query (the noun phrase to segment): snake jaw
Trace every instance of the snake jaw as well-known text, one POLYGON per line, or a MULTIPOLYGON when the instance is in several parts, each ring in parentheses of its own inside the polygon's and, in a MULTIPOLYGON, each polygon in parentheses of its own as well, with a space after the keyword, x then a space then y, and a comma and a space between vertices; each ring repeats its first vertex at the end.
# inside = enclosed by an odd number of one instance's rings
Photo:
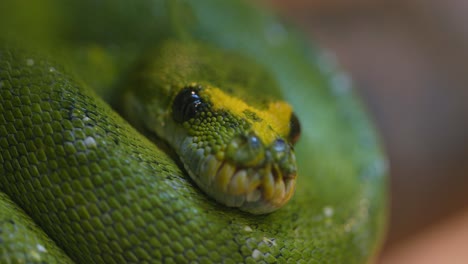
MULTIPOLYGON (((280 148, 277 146, 282 144, 275 141, 269 148, 265 148, 262 144, 264 158, 252 164, 235 163, 228 154, 222 159, 211 153, 205 153, 205 150, 197 147, 189 138, 181 142, 180 155, 183 164, 191 177, 202 190, 217 201, 229 207, 236 207, 243 211, 255 214, 263 214, 271 212, 283 206, 292 196, 295 190, 296 176, 296 166, 294 153, 290 147, 286 145, 280 148)), ((239 142, 235 138, 234 141, 239 142)))

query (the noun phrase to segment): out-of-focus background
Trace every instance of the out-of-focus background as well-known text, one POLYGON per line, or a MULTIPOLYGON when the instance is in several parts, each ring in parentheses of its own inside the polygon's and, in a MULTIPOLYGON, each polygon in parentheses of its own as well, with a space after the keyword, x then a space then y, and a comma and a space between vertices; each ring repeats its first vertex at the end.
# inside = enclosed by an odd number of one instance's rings
POLYGON ((311 40, 332 51, 341 65, 353 76, 356 86, 379 130, 390 162, 390 191, 391 195, 390 218, 387 238, 383 250, 375 262, 380 264, 401 263, 468 263, 468 157, 468 1, 460 0, 437 1, 433 0, 382 1, 360 0, 261 0, 264 4, 271 5, 288 20, 298 25, 309 35, 311 40))

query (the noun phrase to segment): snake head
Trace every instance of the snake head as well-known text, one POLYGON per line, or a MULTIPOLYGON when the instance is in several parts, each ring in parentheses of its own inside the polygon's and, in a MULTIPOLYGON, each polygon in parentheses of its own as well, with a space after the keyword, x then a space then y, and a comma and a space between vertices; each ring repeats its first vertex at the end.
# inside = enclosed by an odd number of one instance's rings
POLYGON ((243 100, 214 87, 194 83, 184 87, 178 91, 174 97, 172 105, 172 118, 174 123, 165 134, 169 143, 176 151, 189 174, 201 189, 219 202, 230 207, 237 207, 241 210, 256 214, 268 213, 278 209, 289 200, 294 192, 297 173, 296 161, 293 148, 293 144, 297 141, 300 131, 299 123, 290 106, 282 101, 276 101, 265 104, 262 108, 249 105, 243 100))
POLYGON ((285 204, 294 194, 297 172, 296 160, 293 147, 300 135, 300 127, 299 122, 290 105, 280 100, 278 85, 273 77, 260 65, 240 54, 199 43, 185 44, 175 41, 169 41, 149 54, 142 62, 124 94, 122 103, 124 115, 139 129, 145 133, 149 132, 168 143, 175 152, 188 173, 201 190, 222 204, 256 214, 272 212, 285 204))

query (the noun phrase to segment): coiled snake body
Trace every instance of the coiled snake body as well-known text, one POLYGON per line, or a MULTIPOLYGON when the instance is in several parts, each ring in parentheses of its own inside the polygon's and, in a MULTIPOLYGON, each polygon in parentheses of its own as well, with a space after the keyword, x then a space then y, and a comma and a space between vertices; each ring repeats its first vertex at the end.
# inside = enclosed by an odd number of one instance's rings
MULTIPOLYGON (((27 27, 0 27, 4 40, 0 53, 0 259, 2 263, 134 263, 153 262, 176 263, 252 263, 256 262, 359 263, 369 261, 378 247, 382 232, 385 196, 384 185, 385 165, 373 130, 342 73, 322 54, 307 50, 295 36, 266 12, 237 1, 118 1, 50 1, 42 2, 38 13, 47 10, 51 20, 24 18, 29 28, 33 25, 42 37, 35 43, 25 33, 27 27)), ((6 25, 29 11, 12 2, 14 12, 1 11, 1 24, 6 25)))

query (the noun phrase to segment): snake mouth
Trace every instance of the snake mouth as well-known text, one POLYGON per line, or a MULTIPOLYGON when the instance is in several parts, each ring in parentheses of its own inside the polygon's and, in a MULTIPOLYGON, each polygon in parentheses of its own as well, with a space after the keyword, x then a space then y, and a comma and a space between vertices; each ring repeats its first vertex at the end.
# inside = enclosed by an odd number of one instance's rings
MULTIPOLYGON (((246 167, 237 165, 228 160, 220 160, 213 154, 204 155, 204 151, 200 149, 195 153, 198 157, 187 160, 182 160, 187 171, 201 189, 219 202, 230 207, 236 207, 243 211, 255 214, 263 214, 271 212, 281 207, 290 200, 295 190, 296 178, 296 170, 285 169, 276 162, 264 162, 260 166, 246 167)), ((291 152, 291 159, 295 160, 294 154, 291 152)))
MULTIPOLYGON (((232 207, 239 207, 241 210, 256 214, 269 213, 283 206, 292 196, 295 189, 296 177, 296 173, 288 173, 280 169, 277 164, 268 164, 262 167, 256 168, 239 168, 227 161, 221 162, 219 167, 212 177, 214 186, 222 195, 217 199, 222 199, 225 204, 232 207)), ((207 176, 212 172, 208 171, 204 172, 207 176)))

